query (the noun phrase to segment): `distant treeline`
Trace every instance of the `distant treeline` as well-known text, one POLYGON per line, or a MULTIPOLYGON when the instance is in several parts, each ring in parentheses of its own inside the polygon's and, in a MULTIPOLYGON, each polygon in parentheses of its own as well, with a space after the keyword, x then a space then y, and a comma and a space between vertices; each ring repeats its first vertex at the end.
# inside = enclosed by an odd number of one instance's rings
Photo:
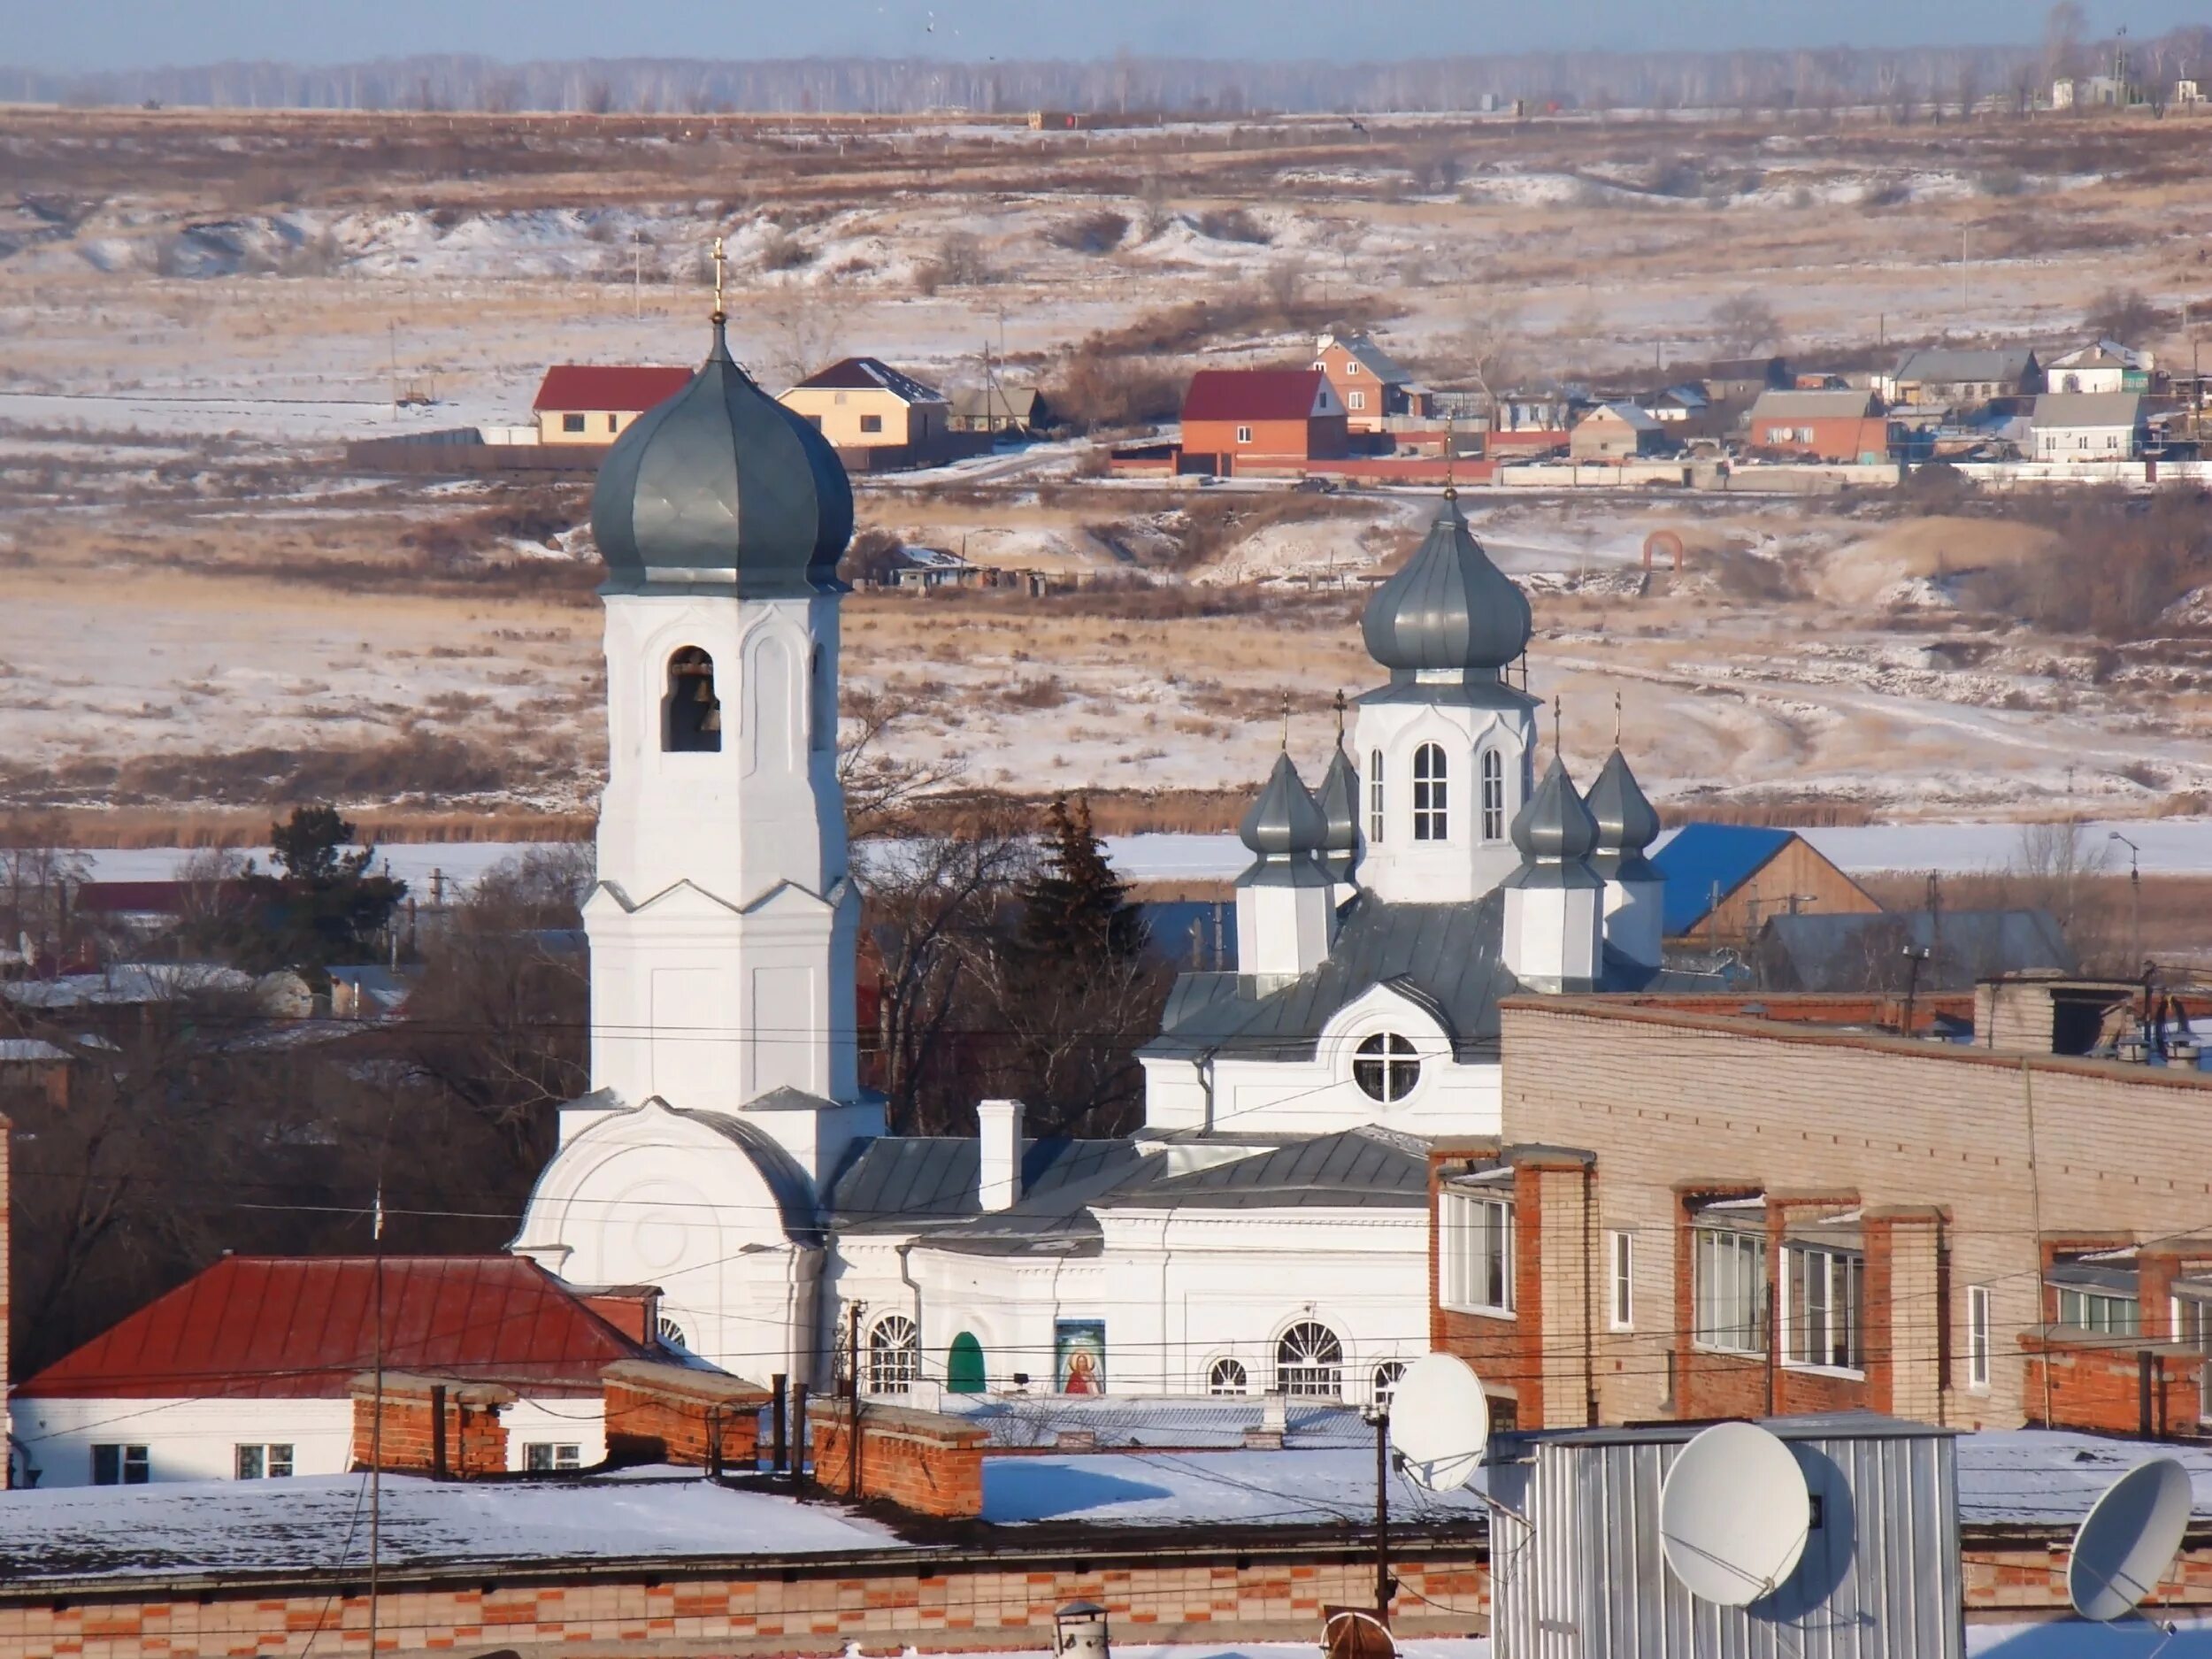
MULTIPOLYGON (((1125 56, 1097 60, 964 63, 922 58, 828 58, 772 61, 635 59, 503 63, 472 56, 422 56, 321 68, 263 62, 70 75, 0 68, 0 99, 61 104, 665 113, 901 113, 945 108, 1002 113, 1042 109, 1133 114, 1470 111, 1514 103, 1588 109, 1818 109, 1844 105, 1955 104, 1998 96, 2022 102, 2056 74, 2107 68, 2111 51, 2064 32, 2037 45, 1613 53, 1589 51, 1369 62, 1184 60, 1125 56)), ((2212 28, 2189 28, 2129 45, 2130 69, 2154 96, 2179 74, 2212 73, 2212 28)))

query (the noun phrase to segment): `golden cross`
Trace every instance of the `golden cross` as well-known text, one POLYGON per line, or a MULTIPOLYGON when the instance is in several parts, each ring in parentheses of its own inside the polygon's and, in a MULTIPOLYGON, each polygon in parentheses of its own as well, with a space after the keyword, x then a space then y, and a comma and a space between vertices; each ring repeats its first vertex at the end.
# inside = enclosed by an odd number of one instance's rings
POLYGON ((724 287, 726 258, 724 240, 718 235, 712 245, 712 256, 715 270, 715 288, 714 319, 719 321, 725 319, 724 287))
POLYGON ((1555 759, 1559 758, 1561 747, 1560 733, 1562 709, 1562 697, 1555 694, 1553 703, 1554 726, 1554 740, 1555 759))
POLYGON ((1454 479, 1454 465, 1455 458, 1455 444, 1454 430, 1455 416, 1448 412, 1445 422, 1445 467, 1446 486, 1444 494, 1447 500, 1455 500, 1456 495, 1454 479))
POLYGON ((1617 749, 1620 747, 1622 726, 1622 694, 1617 689, 1614 697, 1615 725, 1614 731, 1614 745, 1617 749))
POLYGON ((1343 742, 1347 709, 1347 699, 1340 687, 1334 695, 1333 706, 1336 718, 1336 733, 1338 747, 1341 748, 1343 742))

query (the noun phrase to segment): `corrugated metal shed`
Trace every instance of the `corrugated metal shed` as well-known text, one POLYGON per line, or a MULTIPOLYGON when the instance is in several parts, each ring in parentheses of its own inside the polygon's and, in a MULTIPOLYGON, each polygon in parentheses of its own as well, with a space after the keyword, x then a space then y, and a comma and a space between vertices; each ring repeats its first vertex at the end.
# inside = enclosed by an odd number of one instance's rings
POLYGON ((1502 1514, 1493 1521, 1494 1589, 1499 1659, 1961 1659, 1963 1628, 1955 1438, 1947 1432, 1870 1413, 1780 1418, 1763 1425, 1788 1444, 1816 1502, 1816 1524, 1795 1572, 1773 1594, 1740 1609, 1694 1599, 1665 1563, 1657 1520, 1663 1478, 1700 1425, 1571 1434, 1500 1443, 1489 1489, 1527 1524, 1502 1514))

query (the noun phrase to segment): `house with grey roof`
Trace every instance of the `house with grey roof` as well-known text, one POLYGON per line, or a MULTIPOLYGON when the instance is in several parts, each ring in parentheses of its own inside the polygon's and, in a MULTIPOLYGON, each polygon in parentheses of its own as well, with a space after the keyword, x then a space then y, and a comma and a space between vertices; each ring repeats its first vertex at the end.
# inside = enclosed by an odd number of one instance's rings
POLYGON ((2141 457, 2149 429, 2143 396, 2135 392, 2046 393, 2036 399, 2032 421, 2032 456, 2035 460, 2057 464, 2127 461, 2141 457))
POLYGON ((2024 348, 1971 349, 1931 348, 1906 351, 1879 389, 1891 404, 1962 410, 1980 407, 1998 399, 2030 396, 2045 390, 2045 373, 2033 350, 2024 348))

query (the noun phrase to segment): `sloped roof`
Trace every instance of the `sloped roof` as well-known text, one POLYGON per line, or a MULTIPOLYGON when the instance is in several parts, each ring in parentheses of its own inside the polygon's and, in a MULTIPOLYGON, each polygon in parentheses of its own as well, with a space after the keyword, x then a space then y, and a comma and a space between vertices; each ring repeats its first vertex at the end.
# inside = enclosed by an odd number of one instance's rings
POLYGON ((1878 402, 1872 391, 1862 390, 1823 390, 1803 391, 1774 389, 1763 392, 1752 406, 1751 419, 1846 419, 1871 417, 1878 412, 1878 402))
POLYGON ((1339 348, 1356 359, 1384 385, 1410 385, 1414 376, 1375 344, 1371 337, 1363 333, 1356 332, 1344 334, 1323 334, 1317 342, 1317 351, 1325 352, 1333 347, 1339 348))
POLYGON ((1932 952, 1918 970, 1917 988, 1926 991, 1970 989, 1978 979, 1996 974, 2048 970, 2072 974, 2078 965, 2054 917, 2043 910, 1960 910, 1932 916, 1925 910, 1883 914, 1816 913, 1773 916, 1763 930, 1755 953, 1764 983, 1776 989, 1812 993, 1902 990, 1909 978, 1902 952, 1909 947, 1932 952))
MULTIPOLYGON (((91 1398, 344 1398, 351 1379, 376 1363, 380 1263, 369 1256, 307 1257, 227 1256, 20 1385, 18 1396, 91 1398)), ((596 1391, 603 1365, 648 1355, 537 1263, 513 1256, 389 1257, 381 1261, 382 1362, 388 1370, 501 1382, 525 1392, 596 1391)))
MULTIPOLYGON (((819 1233, 810 1180, 792 1154, 761 1126, 733 1115, 701 1110, 680 1110, 678 1114, 714 1130, 740 1148, 753 1164, 777 1204, 780 1219, 788 1237, 810 1238, 819 1233)), ((821 1110, 834 1103, 787 1086, 749 1102, 746 1110, 821 1110)))
POLYGON ((1616 401, 1603 403, 1590 411, 1578 426, 1605 418, 1616 419, 1639 433, 1658 432, 1663 430, 1661 423, 1645 410, 1632 403, 1616 401))
POLYGON ((799 387, 847 389, 880 389, 889 391, 908 403, 945 403, 944 394, 872 357, 847 357, 831 365, 797 383, 799 387))
POLYGON ((2038 428, 2110 427, 2132 428, 2141 420, 2143 399, 2139 393, 2046 393, 2037 396, 2032 420, 2038 428))
MULTIPOLYGON (((887 1229, 905 1231, 979 1216, 980 1148, 976 1137, 892 1136, 870 1141, 833 1183, 828 1206, 835 1225, 845 1230, 887 1229)), ((1131 1174, 1141 1155, 1130 1141, 1054 1138, 1026 1141, 1022 1158, 1022 1199, 1005 1214, 1048 1212, 1056 1194, 1091 1190, 1102 1180, 1131 1174)))
POLYGON ((1428 1165, 1425 1154, 1411 1138, 1365 1127, 1313 1138, 1105 1194, 1093 1202, 1094 1208, 1415 1208, 1427 1205, 1428 1165))
POLYGON ((2137 369, 2148 367, 2148 355, 2104 336, 2090 344, 2076 349, 2053 360, 2049 366, 2055 369, 2093 367, 2119 367, 2137 369))
POLYGON ((1041 393, 1034 388, 1012 388, 998 385, 990 387, 964 388, 953 394, 951 400, 952 413, 964 419, 995 418, 1028 423, 1033 420, 1041 393))
POLYGON ((1710 912, 1716 888, 1724 901, 1767 864, 1795 836, 1790 830, 1758 826, 1693 822, 1680 829, 1651 860, 1665 879, 1663 906, 1663 931, 1670 939, 1686 933, 1710 912))
POLYGON ((1318 412, 1334 412, 1325 376, 1317 369, 1287 370, 1202 370, 1193 375, 1182 408, 1182 419, 1251 420, 1256 419, 1304 419, 1318 412))
POLYGON ((2019 379, 2035 362, 2033 351, 2024 349, 1911 349, 1901 356, 1893 377, 1899 381, 1943 384, 1961 382, 2003 381, 2019 379))
POLYGON ((693 378, 690 368, 651 365, 557 365, 547 370, 532 406, 534 411, 561 411, 641 412, 682 392, 693 378))

